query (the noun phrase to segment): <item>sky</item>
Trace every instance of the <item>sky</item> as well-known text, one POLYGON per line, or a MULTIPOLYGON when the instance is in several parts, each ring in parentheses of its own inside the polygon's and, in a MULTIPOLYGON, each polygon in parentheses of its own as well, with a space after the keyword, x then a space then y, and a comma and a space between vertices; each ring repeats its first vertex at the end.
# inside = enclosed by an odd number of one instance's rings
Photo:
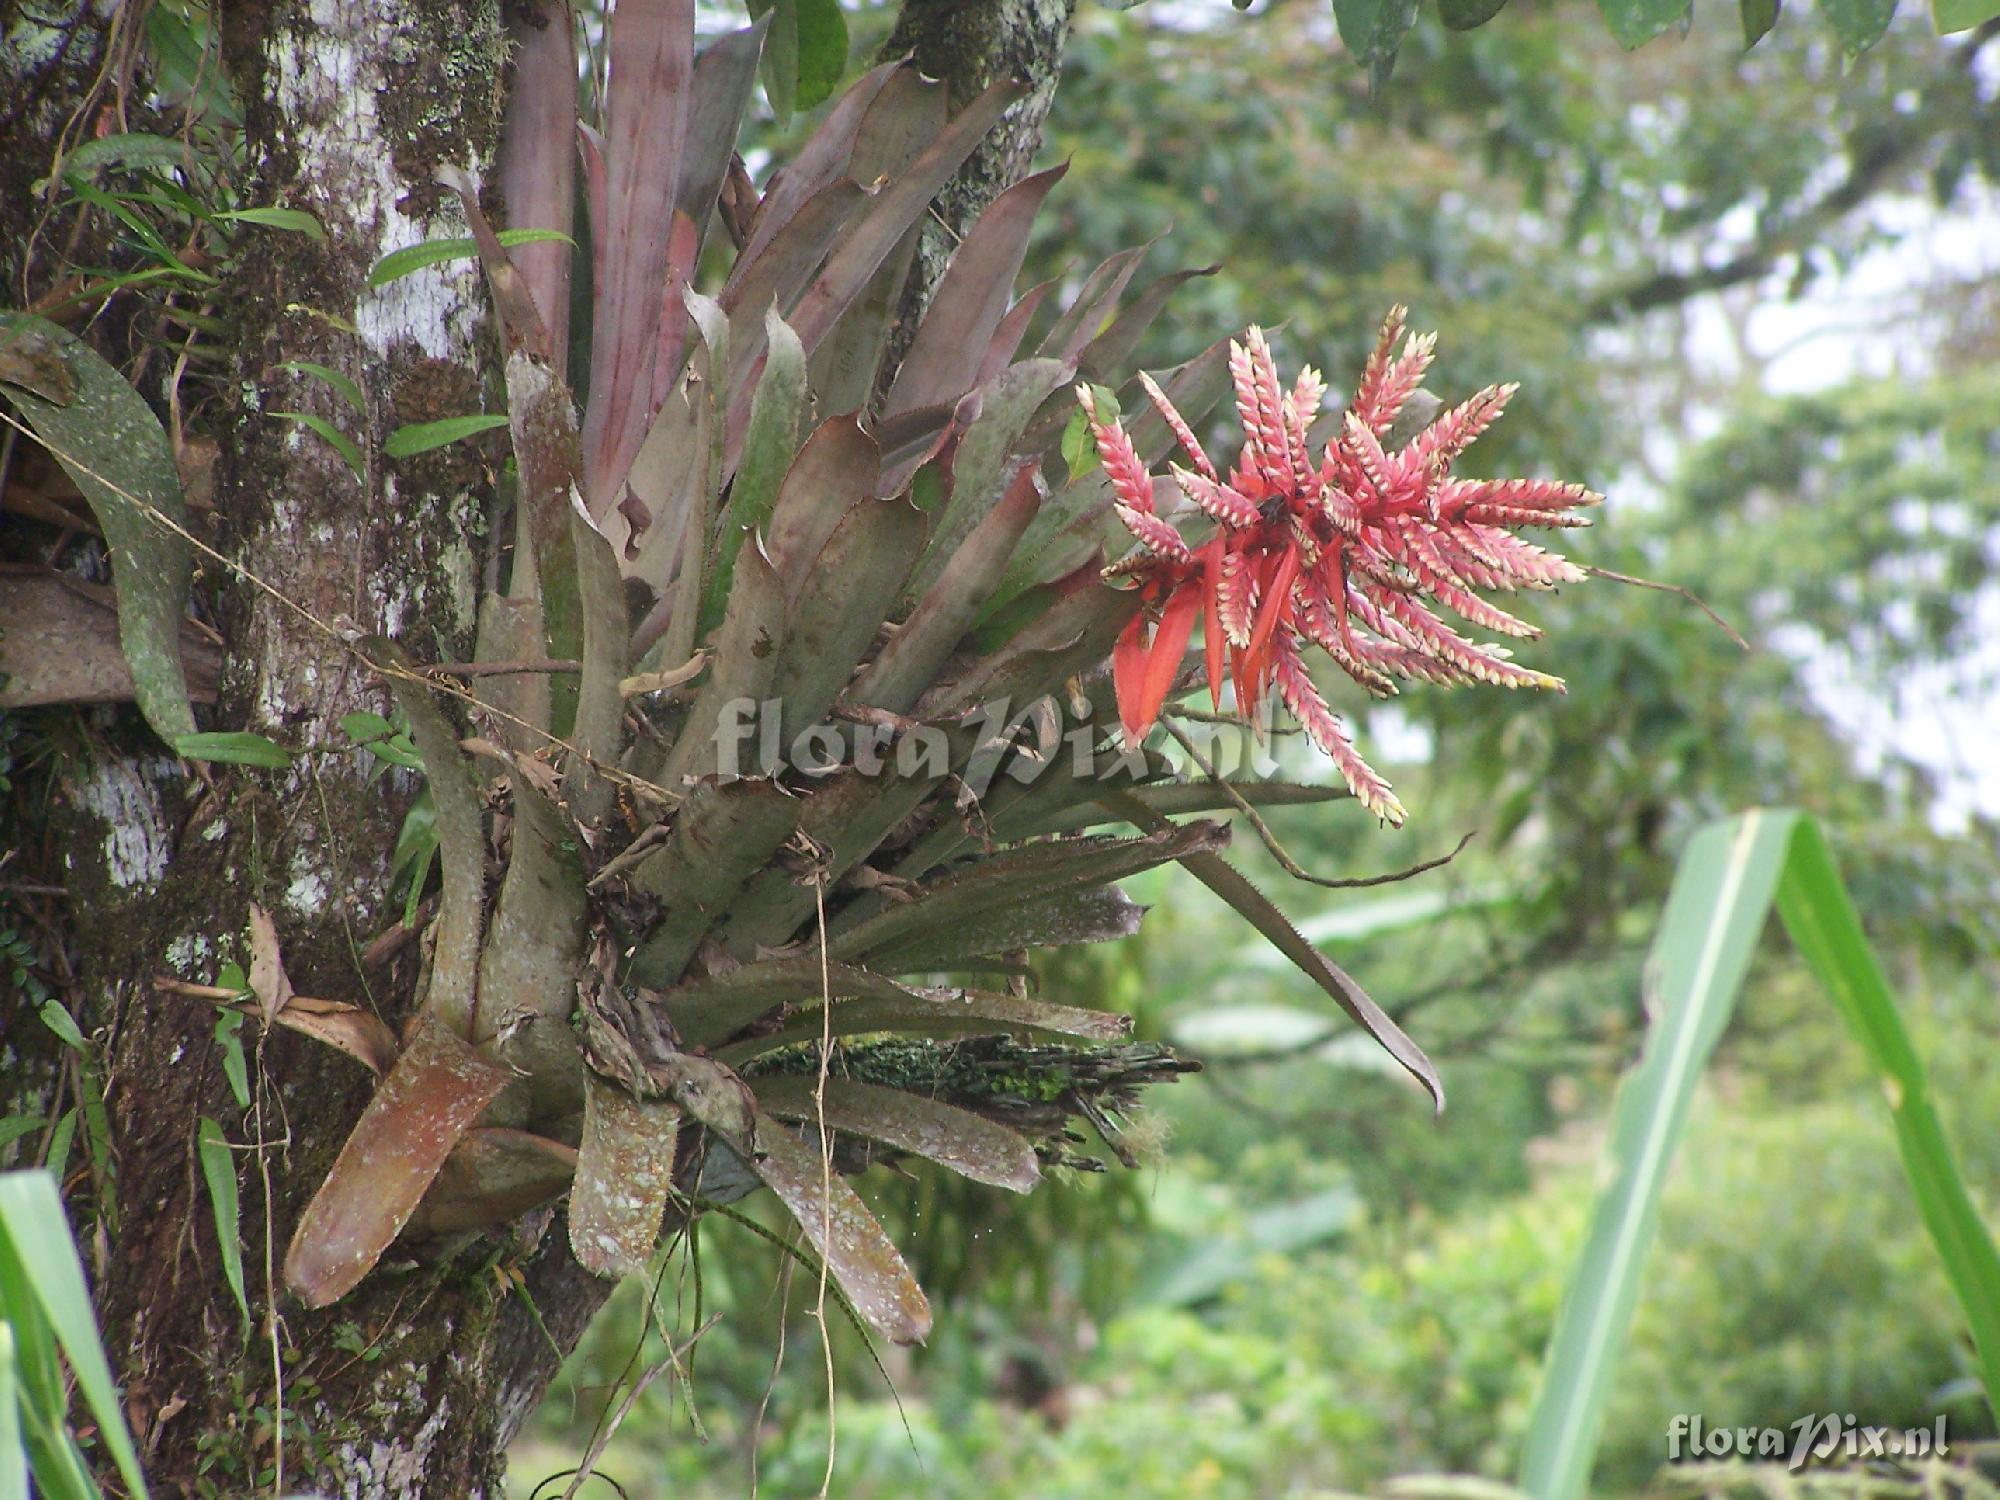
MULTIPOLYGON (((1745 317, 1743 341, 1763 366, 1762 385, 1774 394, 1806 394, 1861 377, 1926 376, 1936 329, 1910 332, 1922 292, 1933 284, 2000 279, 2000 195, 1987 188, 1945 214, 1925 200, 1895 200, 1879 205, 1877 219, 1900 235, 1896 243, 1868 253, 1838 277, 1821 278, 1801 299, 1779 296, 1782 278, 1741 305, 1711 296, 1694 307, 1688 355, 1724 380, 1738 373, 1737 345, 1726 319, 1745 317)), ((1795 642, 1813 689, 1872 770, 1892 750, 1930 769, 1940 784, 1932 819, 1941 832, 1961 832, 1972 813, 2000 819, 2000 628, 2000 594, 1989 590, 1977 607, 1982 646, 1956 661, 1907 673, 1889 706, 1873 685, 1864 685, 1841 654, 1818 650, 1804 633, 1795 642)))

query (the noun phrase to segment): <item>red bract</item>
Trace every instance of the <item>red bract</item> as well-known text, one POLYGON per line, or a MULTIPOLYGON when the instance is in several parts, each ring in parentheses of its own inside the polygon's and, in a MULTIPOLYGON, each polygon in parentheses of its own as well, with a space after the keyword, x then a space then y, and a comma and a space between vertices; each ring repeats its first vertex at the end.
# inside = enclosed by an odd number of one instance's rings
POLYGON ((1284 390, 1261 329, 1252 327, 1229 361, 1245 443, 1226 480, 1157 385, 1139 377, 1193 468, 1169 464, 1172 478, 1191 504, 1216 524, 1207 539, 1194 546, 1154 506, 1153 480, 1118 420, 1101 421, 1088 387, 1078 387, 1121 518, 1140 548, 1106 574, 1133 579, 1144 603, 1115 646, 1113 664, 1121 721, 1134 741, 1152 727, 1175 684, 1197 614, 1202 616, 1208 682, 1218 709, 1224 678, 1234 685, 1238 706, 1256 716, 1271 687, 1372 813, 1399 826, 1406 813, 1388 785, 1357 753, 1308 673, 1302 647, 1314 643, 1374 696, 1392 695, 1398 678, 1562 689, 1561 680, 1515 663, 1506 647, 1464 637, 1432 609, 1440 604, 1479 629, 1529 639, 1541 631, 1490 603, 1478 591, 1542 589, 1586 576, 1570 562, 1511 533, 1514 527, 1588 525, 1574 510, 1602 500, 1583 486, 1535 480, 1464 480, 1450 477, 1451 463, 1501 414, 1517 386, 1490 386, 1442 414, 1392 454, 1383 444, 1432 362, 1435 335, 1410 336, 1397 351, 1406 310, 1393 308, 1332 441, 1314 458, 1308 434, 1320 412, 1325 386, 1310 367, 1284 390))

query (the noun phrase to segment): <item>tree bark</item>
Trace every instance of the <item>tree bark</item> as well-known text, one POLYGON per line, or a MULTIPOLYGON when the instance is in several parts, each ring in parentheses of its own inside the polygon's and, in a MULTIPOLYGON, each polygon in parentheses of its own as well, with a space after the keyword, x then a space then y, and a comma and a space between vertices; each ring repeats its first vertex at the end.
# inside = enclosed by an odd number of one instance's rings
MULTIPOLYGON (((227 960, 250 967, 246 920, 252 902, 274 918, 288 976, 299 993, 370 1004, 393 1026, 407 1007, 420 957, 414 943, 385 966, 365 967, 360 953, 393 920, 387 861, 416 784, 401 772, 382 778, 337 726, 344 713, 390 707, 347 643, 371 631, 399 637, 430 660, 468 654, 497 450, 464 443, 394 462, 381 449, 396 426, 482 410, 483 294, 476 269, 459 262, 369 289, 367 271, 386 250, 465 229, 431 174, 448 161, 483 176, 499 148, 506 48, 493 1, 285 0, 229 12, 223 59, 244 108, 241 201, 310 211, 327 235, 244 233, 213 310, 229 321, 230 377, 206 393, 223 449, 197 593, 227 643, 220 702, 202 727, 253 730, 301 753, 283 772, 213 766, 191 776, 132 715, 97 714, 55 763, 43 870, 9 877, 66 886, 67 943, 49 945, 105 1092, 109 1157, 67 1177, 73 1223, 91 1259, 102 1321, 156 1494, 245 1494, 282 1481, 328 1494, 389 1497, 499 1495, 507 1417, 533 1405, 553 1359, 543 1349, 529 1371, 502 1340, 519 1307, 506 1272, 545 1274, 525 1240, 389 1269, 323 1313, 286 1304, 276 1270, 294 1225, 372 1090, 365 1071, 317 1044, 244 1026, 254 1104, 242 1110, 227 1079, 212 1006, 155 988, 155 974, 211 985, 227 960), (195 1141, 201 1119, 215 1119, 235 1148, 249 1326, 228 1288, 195 1141), (331 445, 279 411, 312 413, 352 437, 363 457, 357 474, 331 445), (363 390, 357 413, 327 383, 284 368, 296 360, 332 367, 363 390)), ((28 1065, 8 1068, 3 1112, 59 1112, 75 1099, 81 1074, 13 996, 5 1031, 28 1065)), ((69 69, 45 69, 32 169, 10 154, 9 177, 46 173, 56 139, 83 130, 69 69)), ((91 30, 97 8, 78 6, 71 61, 120 56, 91 30)), ((47 238, 29 279, 61 270, 47 238)))

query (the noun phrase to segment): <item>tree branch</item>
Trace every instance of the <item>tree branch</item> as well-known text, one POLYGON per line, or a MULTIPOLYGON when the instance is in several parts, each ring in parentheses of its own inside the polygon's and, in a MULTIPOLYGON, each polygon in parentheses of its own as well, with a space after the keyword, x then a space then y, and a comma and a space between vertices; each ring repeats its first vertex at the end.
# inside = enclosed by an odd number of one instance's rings
MULTIPOLYGON (((1598 297, 1584 310, 1585 325, 1598 325, 1642 314, 1768 275, 1782 257, 1804 250, 1879 192, 1946 130, 2000 130, 2000 115, 1988 100, 1969 123, 1941 110, 1911 117, 1901 132, 1878 137, 1857 152, 1844 179, 1820 198, 1761 235, 1755 242, 1728 260, 1687 272, 1661 271, 1598 297)), ((1977 55, 2000 30, 2000 19, 1979 26, 1968 41, 1952 51, 1951 68, 1972 81, 1977 55)))

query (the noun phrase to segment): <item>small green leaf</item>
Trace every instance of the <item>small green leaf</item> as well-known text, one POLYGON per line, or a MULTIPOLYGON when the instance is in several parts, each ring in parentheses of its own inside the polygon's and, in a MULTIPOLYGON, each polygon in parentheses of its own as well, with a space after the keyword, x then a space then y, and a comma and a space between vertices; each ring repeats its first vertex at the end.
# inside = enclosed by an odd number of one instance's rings
POLYGON ((1415 19, 1416 0, 1334 0, 1333 7, 1340 37, 1351 55, 1369 70, 1371 92, 1379 91, 1388 79, 1401 45, 1415 19))
POLYGON ((59 1180, 66 1175, 68 1163, 80 1111, 72 1107, 59 1118, 51 1135, 47 1150, 46 1167, 59 1180))
POLYGON ((327 366, 307 361, 288 361, 279 367, 283 369, 312 376, 328 384, 357 411, 365 411, 365 396, 359 385, 348 376, 327 366))
POLYGON ((343 716, 338 722, 342 730, 355 740, 363 742, 386 738, 395 733, 394 725, 385 716, 370 712, 354 712, 343 716))
MULTIPOLYGON (((214 1035, 221 1050, 223 1071, 239 1107, 246 1110, 252 1105, 246 1056, 240 1034, 244 1018, 241 1012, 225 1009, 215 1022, 214 1035)), ((246 985, 238 971, 236 988, 243 989, 246 985)), ((229 987, 226 977, 222 985, 229 987)))
POLYGON ((1754 46, 1775 24, 1780 13, 1782 0, 1739 0, 1741 17, 1746 49, 1754 46))
POLYGON ((333 446, 357 477, 363 474, 362 456, 357 445, 324 419, 312 414, 289 411, 274 411, 271 416, 293 421, 305 426, 333 446))
POLYGON ((187 759, 244 765, 270 769, 283 769, 291 764, 293 753, 263 735, 245 731, 204 732, 174 736, 171 743, 177 754, 187 759))
POLYGON ((1470 31, 1486 23, 1503 9, 1508 0, 1439 0, 1439 16, 1447 28, 1456 31, 1470 31))
POLYGON ((1851 57, 1859 54, 1875 43, 1886 31, 1896 9, 1896 0, 1823 0, 1820 11, 1837 36, 1845 52, 1851 57))
POLYGON ((302 233, 313 239, 322 241, 326 238, 324 230, 316 218, 310 214, 300 210, 271 206, 220 211, 213 216, 218 220, 243 222, 286 231, 302 233))
POLYGON ((51 998, 40 1007, 40 1015, 45 1024, 64 1042, 76 1051, 88 1053, 89 1045, 74 1019, 60 1001, 51 998))
POLYGON ((242 1315, 244 1342, 251 1336, 252 1320, 246 1293, 241 1249, 239 1195, 233 1153, 221 1126, 206 1115, 199 1120, 197 1143, 201 1166, 211 1202, 224 1274, 242 1315))
POLYGON ((1061 442, 1061 451, 1071 483, 1090 473, 1098 466, 1099 461, 1088 414, 1080 406, 1072 414, 1065 428, 1061 442))
POLYGON ((760 67, 768 104, 779 127, 788 125, 797 103, 800 40, 797 0, 747 0, 750 18, 754 21, 773 11, 765 38, 760 67))
MULTIPOLYGON (((427 241, 393 251, 381 258, 370 271, 367 280, 369 286, 378 287, 429 266, 451 261, 476 258, 478 250, 476 241, 470 237, 454 237, 427 241)), ((536 242, 559 241, 574 246, 575 242, 570 236, 553 229, 518 228, 499 231, 497 237, 503 246, 509 247, 536 242)))
POLYGON ((797 13, 797 81, 795 107, 803 111, 814 108, 832 95, 846 70, 849 45, 848 27, 839 0, 793 0, 797 13))
POLYGON ((504 414, 472 414, 429 422, 401 426, 393 431, 383 445, 384 454, 392 458, 404 458, 440 447, 508 424, 509 418, 504 414))
POLYGON ((357 712, 343 716, 339 723, 344 732, 381 761, 404 768, 422 771, 423 764, 408 733, 400 730, 388 719, 378 714, 366 712, 357 712))
POLYGON ((43 1117, 11 1116, 0 1120, 0 1148, 45 1126, 47 1122, 43 1117))
POLYGON ((1933 0, 1934 29, 1941 35, 1970 29, 2000 15, 2000 0, 1933 0))
POLYGON ((1690 0, 1597 0, 1608 27, 1619 44, 1628 50, 1638 47, 1681 20, 1690 11, 1690 0))
POLYGON ((238 963, 231 961, 222 965, 215 982, 217 987, 231 990, 239 996, 249 997, 255 993, 250 986, 245 972, 238 963))

